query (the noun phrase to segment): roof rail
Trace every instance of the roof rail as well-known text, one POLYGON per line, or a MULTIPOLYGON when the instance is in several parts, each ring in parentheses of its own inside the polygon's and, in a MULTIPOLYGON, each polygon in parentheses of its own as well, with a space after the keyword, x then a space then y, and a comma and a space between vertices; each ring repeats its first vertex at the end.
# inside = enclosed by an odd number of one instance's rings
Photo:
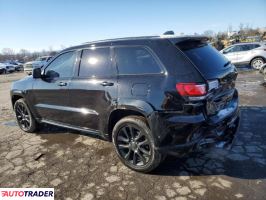
POLYGON ((104 42, 120 41, 126 40, 141 39, 148 39, 157 38, 160 36, 155 35, 153 36, 143 36, 131 37, 115 38, 111 39, 99 40, 93 41, 82 43, 83 44, 90 44, 104 42))

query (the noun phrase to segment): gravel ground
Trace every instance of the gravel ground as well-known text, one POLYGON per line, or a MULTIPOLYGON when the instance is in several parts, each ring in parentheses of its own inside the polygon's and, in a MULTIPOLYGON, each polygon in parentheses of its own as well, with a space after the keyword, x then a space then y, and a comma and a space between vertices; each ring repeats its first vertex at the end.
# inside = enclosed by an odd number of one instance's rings
POLYGON ((10 103, 9 90, 12 81, 17 80, 26 75, 22 73, 0 75, 0 187, 55 187, 56 199, 87 199, 132 199, 136 200, 147 199, 158 199, 162 200, 171 199, 183 200, 192 199, 208 199, 212 200, 227 199, 265 199, 266 193, 266 106, 266 88, 260 85, 263 80, 262 76, 256 72, 250 71, 244 71, 239 73, 237 84, 240 96, 241 112, 241 123, 234 144, 230 150, 217 149, 213 148, 205 152, 192 153, 182 158, 168 157, 162 165, 151 174, 143 174, 134 172, 123 166, 117 157, 111 143, 90 137, 79 132, 45 125, 38 134, 27 134, 21 131, 16 124, 10 103))

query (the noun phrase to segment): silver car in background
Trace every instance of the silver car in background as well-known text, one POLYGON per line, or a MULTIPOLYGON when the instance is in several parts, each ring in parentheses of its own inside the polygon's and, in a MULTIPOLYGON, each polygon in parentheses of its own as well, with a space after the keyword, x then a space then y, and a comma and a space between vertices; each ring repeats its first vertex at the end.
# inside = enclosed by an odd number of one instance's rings
POLYGON ((0 63, 0 66, 1 70, 0 70, 2 74, 10 73, 15 72, 15 65, 8 63, 0 63))
POLYGON ((255 69, 260 69, 260 68, 266 61, 266 42, 255 42, 253 43, 241 43, 232 45, 220 51, 224 56, 234 64, 237 65, 250 65, 255 69))

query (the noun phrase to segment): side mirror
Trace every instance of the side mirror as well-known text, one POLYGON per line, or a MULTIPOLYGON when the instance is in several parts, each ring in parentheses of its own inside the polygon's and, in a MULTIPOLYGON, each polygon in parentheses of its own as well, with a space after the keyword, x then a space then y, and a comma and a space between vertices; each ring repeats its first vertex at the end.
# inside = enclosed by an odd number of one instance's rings
POLYGON ((51 79, 55 78, 58 78, 59 77, 59 73, 56 72, 52 70, 48 70, 46 73, 45 77, 48 78, 53 78, 51 79))
POLYGON ((34 68, 33 71, 33 78, 41 78, 42 77, 41 72, 41 68, 34 68))

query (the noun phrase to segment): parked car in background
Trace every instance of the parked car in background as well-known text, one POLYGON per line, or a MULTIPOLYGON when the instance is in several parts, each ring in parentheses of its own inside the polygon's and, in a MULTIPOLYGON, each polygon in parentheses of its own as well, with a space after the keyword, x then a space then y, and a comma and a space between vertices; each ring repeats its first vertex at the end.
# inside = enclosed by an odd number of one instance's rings
POLYGON ((4 69, 0 71, 3 71, 3 74, 10 73, 14 72, 15 70, 15 65, 8 63, 0 63, 0 67, 4 69))
POLYGON ((238 93, 235 84, 237 73, 235 66, 208 43, 208 38, 197 36, 187 36, 166 38, 153 36, 147 37, 117 39, 94 42, 65 49, 44 67, 33 69, 33 75, 13 83, 10 94, 19 127, 26 132, 34 132, 40 123, 46 123, 86 132, 112 141, 119 157, 124 164, 130 168, 142 172, 149 172, 158 166, 167 153, 174 153, 179 155, 214 144, 221 147, 231 144, 238 127, 239 120, 238 93))
POLYGON ((3 64, 0 63, 0 74, 4 74, 5 72, 5 67, 1 65, 3 64))
POLYGON ((41 67, 47 63, 52 57, 53 56, 41 56, 43 57, 38 57, 36 60, 28 62, 23 65, 24 69, 24 73, 25 72, 30 75, 31 73, 32 75, 32 72, 33 68, 40 67, 41 67))
POLYGON ((16 61, 11 60, 4 62, 10 64, 11 64, 15 67, 15 71, 22 71, 23 69, 23 63, 16 61))
POLYGON ((241 43, 233 45, 230 46, 220 51, 224 56, 234 64, 237 65, 250 65, 255 69, 260 69, 260 68, 266 61, 266 47, 265 43, 261 42, 256 42, 252 43, 241 43))

